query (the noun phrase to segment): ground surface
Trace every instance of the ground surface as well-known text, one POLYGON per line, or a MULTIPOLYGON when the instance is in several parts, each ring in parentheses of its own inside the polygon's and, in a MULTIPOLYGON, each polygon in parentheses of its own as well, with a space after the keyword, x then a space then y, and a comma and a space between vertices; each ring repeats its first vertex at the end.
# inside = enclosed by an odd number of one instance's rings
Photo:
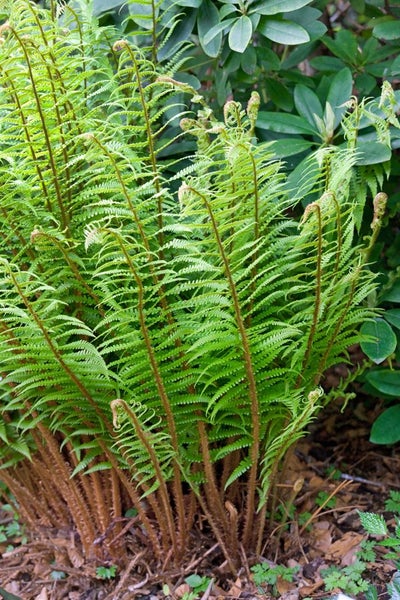
MULTIPOLYGON (((340 406, 329 407, 298 446, 290 462, 293 481, 305 479, 293 503, 296 512, 289 508, 285 525, 276 524, 265 561, 299 569, 292 581, 277 580, 275 587, 265 584, 260 588, 255 585, 250 559, 235 581, 220 572, 218 558, 211 553, 194 557, 182 573, 171 572, 158 577, 152 565, 145 562, 141 554, 133 555, 128 568, 108 581, 96 577, 92 568, 83 564, 79 551, 68 532, 60 532, 50 545, 34 539, 23 546, 18 545, 18 536, 0 544, 0 587, 22 600, 165 600, 193 600, 197 598, 204 600, 248 600, 277 597, 283 600, 321 599, 334 597, 335 592, 325 590, 320 571, 332 564, 344 568, 353 562, 361 541, 367 537, 360 524, 357 510, 376 512, 382 512, 390 490, 400 490, 400 445, 391 448, 375 446, 368 442, 370 426, 379 411, 380 406, 358 400, 341 413, 340 406), (186 576, 196 574, 209 578, 207 588, 195 595, 185 581, 186 576), (62 579, 54 579, 54 572, 62 574, 62 579), (15 549, 6 551, 11 541, 15 549), (336 468, 336 476, 331 474, 336 468)), ((389 597, 385 590, 395 571, 394 564, 384 559, 381 551, 362 576, 376 586, 379 599, 385 600, 389 597)), ((4 514, 3 522, 9 519, 10 515, 4 514)), ((5 600, 15 600, 5 594, 5 600)), ((362 593, 357 598, 366 598, 362 593)))

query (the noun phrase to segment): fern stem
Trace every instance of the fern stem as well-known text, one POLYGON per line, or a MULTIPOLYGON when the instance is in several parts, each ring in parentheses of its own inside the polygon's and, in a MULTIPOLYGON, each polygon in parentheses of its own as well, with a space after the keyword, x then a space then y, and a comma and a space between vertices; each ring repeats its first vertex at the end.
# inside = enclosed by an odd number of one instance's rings
POLYGON ((7 83, 12 90, 12 98, 17 106, 23 130, 25 135, 36 172, 39 178, 41 188, 46 201, 45 203, 46 209, 50 212, 52 212, 52 206, 49 192, 46 185, 45 178, 40 167, 40 162, 37 156, 31 136, 30 131, 30 126, 28 120, 23 110, 16 87, 15 86, 11 75, 7 71, 3 71, 8 80, 7 83))
POLYGON ((14 274, 10 268, 9 271, 9 275, 18 293, 34 321, 41 332, 47 344, 55 359, 62 369, 94 410, 101 422, 106 423, 107 422, 93 397, 73 371, 64 360, 61 353, 54 343, 49 333, 28 299, 14 274))
POLYGON ((248 480, 246 494, 247 499, 246 504, 243 535, 242 541, 245 548, 250 539, 255 509, 255 499, 257 480, 258 466, 260 443, 260 417, 258 396, 255 376, 252 361, 249 341, 241 310, 239 298, 235 283, 232 274, 228 258, 225 252, 223 244, 215 217, 210 203, 204 194, 189 186, 188 189, 201 198, 205 206, 208 213, 220 256, 223 263, 225 275, 227 279, 233 303, 235 317, 242 345, 244 366, 248 384, 251 413, 251 428, 252 442, 250 450, 251 465, 248 480))
POLYGON ((58 207, 60 212, 61 220, 61 226, 63 230, 67 230, 69 225, 69 218, 65 209, 62 192, 58 179, 59 174, 57 168, 46 120, 42 106, 39 91, 38 91, 29 54, 20 36, 14 28, 10 28, 12 32, 19 44, 25 57, 26 62, 28 69, 31 88, 35 98, 36 106, 42 126, 42 130, 48 154, 48 157, 52 174, 52 179, 56 195, 58 207))
POLYGON ((125 43, 124 46, 128 52, 133 64, 141 104, 142 108, 147 136, 147 140, 150 160, 157 199, 157 208, 158 212, 157 216, 158 230, 157 236, 159 245, 159 257, 162 258, 162 248, 164 244, 163 225, 163 214, 162 193, 160 181, 160 176, 157 164, 156 153, 155 149, 153 132, 152 130, 148 104, 145 97, 142 82, 142 78, 137 59, 129 44, 125 43))
MULTIPOLYGON (((47 72, 47 79, 50 85, 57 125, 60 137, 60 144, 63 157, 63 168, 66 178, 64 189, 67 196, 67 205, 71 208, 71 203, 72 193, 70 183, 71 175, 70 177, 69 159, 66 141, 63 131, 64 125, 71 131, 71 124, 73 121, 78 122, 74 114, 72 120, 70 116, 64 119, 62 118, 59 107, 59 98, 68 98, 67 91, 63 85, 60 86, 60 92, 58 95, 53 81, 58 81, 62 82, 62 77, 60 72, 55 63, 54 57, 51 51, 48 52, 55 68, 53 73, 47 63, 47 59, 32 39, 31 41, 32 46, 38 53, 47 72)), ((44 41, 48 48, 48 43, 39 19, 36 13, 34 13, 37 25, 42 34, 41 36, 44 41)), ((57 177, 60 179, 60 172, 57 177)))
POLYGON ((60 453, 58 444, 56 442, 54 437, 43 424, 38 421, 36 425, 38 431, 46 442, 47 449, 52 459, 53 465, 58 473, 57 480, 57 484, 62 492, 63 497, 69 506, 80 535, 82 544, 85 550, 85 554, 90 556, 91 552, 92 544, 95 538, 95 532, 92 523, 92 517, 85 501, 75 481, 70 476, 70 472, 60 453))
POLYGON ((31 233, 31 241, 33 242, 42 237, 52 242, 60 252, 76 280, 83 288, 95 303, 95 304, 100 315, 104 318, 105 314, 100 305, 100 299, 93 290, 87 283, 81 274, 76 263, 70 257, 68 252, 56 237, 41 230, 35 230, 31 233))
POLYGON ((306 350, 303 360, 301 372, 296 383, 296 388, 300 385, 302 376, 306 369, 311 355, 313 342, 316 334, 319 317, 321 302, 322 270, 322 224, 321 209, 318 203, 316 202, 308 205, 303 218, 304 221, 312 211, 315 212, 317 219, 317 246, 316 269, 316 275, 315 296, 313 313, 311 326, 307 341, 306 350))
POLYGON ((224 537, 221 533, 219 527, 215 523, 213 516, 210 512, 206 502, 204 500, 199 494, 198 496, 198 501, 205 516, 217 540, 226 560, 230 570, 233 576, 237 577, 237 569, 235 563, 236 556, 232 558, 231 554, 229 550, 226 546, 224 537))
POLYGON ((204 486, 205 492, 210 513, 213 515, 213 519, 215 523, 215 527, 222 529, 219 534, 229 538, 230 529, 229 525, 219 491, 216 482, 215 475, 209 449, 208 438, 205 425, 199 416, 197 424, 201 450, 202 461, 206 478, 204 486))
MULTIPOLYGON (((167 524, 168 524, 169 533, 173 548, 173 556, 179 557, 175 527, 168 491, 164 476, 158 459, 148 435, 143 429, 135 414, 124 400, 120 399, 112 400, 111 406, 113 415, 117 415, 117 409, 120 408, 127 414, 134 427, 136 433, 143 446, 146 450, 155 472, 155 478, 159 486, 162 503, 167 524)), ((164 544, 168 541, 164 539, 164 544)), ((114 416, 115 420, 118 417, 114 416)))
POLYGON ((324 371, 326 362, 331 351, 334 345, 348 311, 351 306, 358 282, 362 272, 363 268, 368 262, 370 254, 377 240, 382 224, 382 218, 384 214, 388 197, 385 193, 381 192, 374 197, 374 213, 371 227, 373 231, 368 244, 360 253, 360 263, 356 268, 353 276, 350 290, 347 297, 347 301, 340 316, 336 321, 334 331, 327 344, 323 355, 320 360, 314 381, 316 385, 320 382, 324 371))
MULTIPOLYGON (((124 469, 120 467, 116 458, 104 441, 99 440, 99 445, 110 463, 112 468, 117 475, 137 511, 141 523, 147 534, 153 550, 157 558, 162 558, 163 552, 158 537, 158 533, 148 517, 140 496, 136 489, 126 475, 124 469)), ((163 514, 150 494, 147 499, 151 507, 154 511, 155 516, 160 526, 163 522, 163 514)), ((135 466, 128 460, 131 473, 135 474, 135 466)))
POLYGON ((156 4, 155 0, 151 0, 152 14, 152 27, 151 31, 152 39, 151 51, 152 55, 152 62, 155 66, 158 63, 157 56, 158 41, 157 36, 157 21, 156 8, 156 4))
POLYGON ((172 409, 159 367, 155 352, 152 345, 150 333, 147 326, 144 305, 144 290, 143 283, 119 235, 115 232, 109 231, 115 236, 124 257, 135 280, 137 285, 138 297, 138 310, 140 326, 146 349, 161 402, 166 416, 168 432, 175 455, 173 462, 173 469, 174 473, 173 482, 174 497, 177 511, 180 530, 184 532, 185 514, 182 490, 181 485, 181 471, 178 463, 179 451, 179 444, 175 421, 172 409))

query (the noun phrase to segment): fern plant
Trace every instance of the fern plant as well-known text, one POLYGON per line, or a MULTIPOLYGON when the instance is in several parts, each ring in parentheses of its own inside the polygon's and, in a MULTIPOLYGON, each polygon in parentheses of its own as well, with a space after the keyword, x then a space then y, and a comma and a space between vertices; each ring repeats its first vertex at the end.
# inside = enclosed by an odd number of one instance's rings
POLYGON ((16 0, 2 5, 10 19, 1 27, 0 66, 1 295, 0 306, 1 427, 0 476, 16 500, 22 519, 39 533, 62 526, 77 529, 87 559, 123 561, 127 549, 126 527, 134 527, 136 544, 147 547, 164 568, 170 560, 179 565, 195 546, 191 533, 203 518, 232 573, 240 563, 241 550, 260 552, 265 528, 265 511, 274 494, 284 456, 327 400, 320 382, 326 369, 346 358, 346 348, 359 340, 358 326, 373 315, 365 301, 375 285, 367 264, 387 198, 376 195, 371 235, 359 241, 355 224, 354 151, 327 147, 311 161, 304 188, 292 190, 267 144, 257 145, 254 135, 259 99, 254 92, 246 110, 233 101, 226 103, 223 122, 218 122, 199 95, 173 78, 176 62, 161 74, 126 40, 116 40, 112 30, 98 30, 84 1, 78 13, 66 6, 61 26, 53 11, 40 10, 26 0, 16 0), (182 116, 182 135, 195 136, 198 148, 189 166, 171 179, 172 167, 165 158, 168 99, 179 88, 200 110, 182 116), (303 211, 300 200, 312 187, 318 198, 303 211), (123 516, 133 506, 136 517, 123 516))

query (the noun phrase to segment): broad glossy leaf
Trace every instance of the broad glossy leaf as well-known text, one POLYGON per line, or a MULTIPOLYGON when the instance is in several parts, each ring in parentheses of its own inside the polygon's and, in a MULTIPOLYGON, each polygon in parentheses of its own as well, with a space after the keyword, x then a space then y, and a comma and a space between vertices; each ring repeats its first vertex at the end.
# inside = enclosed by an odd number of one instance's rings
POLYGON ((306 5, 311 3, 312 0, 265 0, 256 3, 250 10, 256 12, 262 15, 272 15, 280 13, 294 11, 306 5))
POLYGON ((245 51, 250 41, 253 31, 252 27, 252 23, 249 17, 245 15, 243 15, 237 19, 230 30, 228 39, 229 47, 234 51, 241 53, 245 51))
POLYGON ((379 142, 369 141, 364 142, 360 141, 356 147, 357 152, 356 165, 369 165, 376 164, 388 161, 391 159, 391 148, 385 144, 379 142))
POLYGON ((346 106, 342 105, 350 99, 352 92, 352 74, 349 68, 344 68, 334 76, 327 95, 327 101, 330 105, 334 113, 334 128, 336 128, 340 122, 342 117, 346 110, 346 106))
POLYGON ((384 294, 381 299, 382 301, 387 302, 400 303, 400 281, 396 281, 390 289, 386 292, 384 294))
POLYGON ((315 116, 322 118, 323 114, 322 106, 318 97, 310 88, 302 84, 300 84, 295 87, 294 94, 294 100, 297 111, 304 118, 314 127, 316 126, 315 116))
POLYGON ((224 4, 219 10, 219 15, 221 22, 227 15, 238 12, 237 11, 237 7, 231 4, 224 4))
MULTIPOLYGON (((369 74, 365 72, 359 73, 355 76, 355 86, 360 96, 365 96, 373 90, 377 84, 376 78, 369 74)), ((383 71, 387 71, 387 69, 383 68, 383 71)))
POLYGON ((300 9, 283 15, 284 18, 287 18, 301 26, 307 31, 310 37, 311 41, 319 39, 326 32, 327 28, 319 19, 323 13, 319 10, 312 7, 307 6, 300 9))
POLYGON ((283 158, 295 155, 310 149, 315 143, 301 139, 285 138, 274 141, 272 147, 274 154, 277 158, 283 158))
POLYGON ((370 372, 366 375, 366 379, 377 391, 389 396, 400 397, 400 371, 396 370, 396 371, 388 369, 379 369, 370 372))
POLYGON ((398 329, 400 329, 400 309, 388 309, 390 310, 386 310, 384 314, 384 318, 391 324, 398 329))
POLYGON ((365 0, 350 0, 350 3, 352 7, 355 11, 360 13, 364 13, 365 7, 365 0))
POLYGON ((296 167, 290 174, 285 185, 285 189, 291 194, 293 198, 301 198, 302 201, 307 200, 307 195, 313 190, 316 174, 320 172, 320 166, 316 157, 315 154, 311 153, 306 156, 296 167))
POLYGON ((286 45, 292 45, 301 44, 310 41, 310 37, 306 30, 301 26, 294 22, 287 20, 270 19, 263 17, 260 21, 258 31, 267 38, 275 42, 286 45))
POLYGON ((175 0, 175 4, 184 7, 195 8, 199 8, 202 2, 202 0, 175 0))
POLYGON ((374 27, 372 32, 375 37, 383 39, 388 40, 400 39, 400 23, 398 19, 395 20, 387 21, 378 24, 374 27))
POLYGON ((249 45, 244 52, 241 57, 241 67, 245 73, 252 74, 254 73, 257 67, 257 55, 256 50, 253 45, 249 45))
POLYGON ((353 64, 358 64, 358 59, 360 55, 357 38, 349 30, 340 30, 336 35, 335 39, 330 38, 329 36, 325 36, 323 40, 324 43, 333 54, 338 57, 353 64))
POLYGON ((364 323, 360 330, 361 335, 369 336, 376 339, 369 341, 361 341, 361 348, 366 355, 377 364, 381 363, 396 350, 397 339, 389 323, 387 323, 383 318, 378 318, 373 321, 364 323))
POLYGON ((206 34, 211 30, 209 29, 220 23, 219 13, 214 3, 210 0, 203 0, 198 12, 197 23, 198 34, 200 43, 205 53, 206 54, 211 57, 217 57, 220 51, 222 42, 222 32, 219 32, 216 36, 212 38, 208 44, 204 41, 206 34))
POLYGON ((265 83, 265 88, 268 96, 277 107, 285 111, 291 111, 293 108, 293 95, 284 84, 277 80, 273 78, 266 78, 265 83))
POLYGON ((400 55, 392 62, 391 67, 391 75, 398 75, 400 72, 400 55))
POLYGON ((203 41, 204 44, 207 45, 218 35, 226 29, 230 27, 236 20, 236 18, 231 18, 222 21, 218 23, 209 29, 208 33, 204 36, 203 41))
POLYGON ((193 9, 189 9, 175 28, 172 34, 168 39, 165 44, 161 46, 158 52, 158 59, 161 61, 170 58, 181 46, 186 41, 187 41, 193 30, 197 15, 197 10, 193 9))
POLYGON ((319 134, 317 130, 309 124, 307 120, 301 117, 287 113, 280 113, 264 111, 260 111, 257 120, 257 127, 277 132, 289 134, 303 134, 314 135, 319 134))
POLYGON ((317 70, 328 72, 335 72, 343 69, 344 65, 343 61, 337 57, 331 56, 318 56, 310 60, 310 65, 317 70))
POLYGON ((376 420, 371 427, 370 441, 377 444, 393 444, 400 441, 400 404, 387 408, 376 420))
MULTIPOLYGON (((153 25, 153 6, 151 0, 144 1, 139 1, 129 2, 128 7, 129 12, 131 17, 135 23, 144 29, 152 29, 153 25)), ((158 14, 158 5, 155 8, 156 11, 155 16, 159 15, 158 14)))
POLYGON ((125 4, 125 2, 120 0, 94 0, 93 5, 93 12, 94 16, 98 16, 107 12, 115 11, 125 4))
MULTIPOLYGON (((297 66, 305 60, 307 60, 317 46, 316 42, 311 41, 291 48, 291 50, 281 64, 280 67, 283 70, 289 70, 297 66)), ((293 70, 291 74, 293 74, 293 70)), ((298 73, 295 74, 298 75, 298 73)))
POLYGON ((255 48, 257 55, 259 64, 263 66, 266 70, 271 71, 279 71, 281 67, 281 63, 280 59, 276 53, 269 48, 259 47, 255 48))

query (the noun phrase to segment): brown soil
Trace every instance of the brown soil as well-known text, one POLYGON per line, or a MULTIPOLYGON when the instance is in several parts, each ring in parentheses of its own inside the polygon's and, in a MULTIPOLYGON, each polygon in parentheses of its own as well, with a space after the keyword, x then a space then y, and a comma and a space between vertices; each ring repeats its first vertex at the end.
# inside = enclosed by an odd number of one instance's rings
MULTIPOLYGON (((18 539, 11 539, 0 545, 0 587, 23 600, 171 600, 192 600, 186 596, 190 589, 184 578, 195 573, 211 579, 207 589, 196 596, 202 600, 247 600, 276 597, 286 600, 323 599, 332 597, 335 593, 325 591, 320 571, 331 565, 345 567, 353 562, 361 540, 368 538, 361 527, 357 511, 382 512, 390 490, 400 490, 400 448, 375 446, 368 441, 370 426, 381 409, 370 401, 356 401, 341 412, 339 406, 331 406, 311 428, 307 436, 298 445, 289 463, 286 497, 289 504, 282 512, 282 522, 274 525, 261 559, 270 563, 299 568, 293 582, 279 579, 274 591, 271 586, 256 589, 250 567, 261 558, 243 557, 244 565, 235 580, 224 572, 223 560, 216 546, 207 545, 204 532, 198 532, 199 548, 197 555, 188 558, 186 568, 179 572, 166 570, 161 577, 145 551, 132 545, 132 553, 124 570, 120 570, 113 579, 103 580, 96 577, 95 567, 85 564, 71 532, 56 532, 52 539, 33 539, 21 547, 18 539), (295 497, 292 491, 295 481, 300 489, 295 497), (64 574, 62 579, 54 579, 54 571, 64 574), (5 551, 11 542, 15 549, 5 551)), ((380 598, 387 599, 386 587, 396 570, 393 562, 386 559, 382 550, 364 577, 376 586, 380 598)), ((4 520, 10 519, 10 515, 4 514, 4 520)))

